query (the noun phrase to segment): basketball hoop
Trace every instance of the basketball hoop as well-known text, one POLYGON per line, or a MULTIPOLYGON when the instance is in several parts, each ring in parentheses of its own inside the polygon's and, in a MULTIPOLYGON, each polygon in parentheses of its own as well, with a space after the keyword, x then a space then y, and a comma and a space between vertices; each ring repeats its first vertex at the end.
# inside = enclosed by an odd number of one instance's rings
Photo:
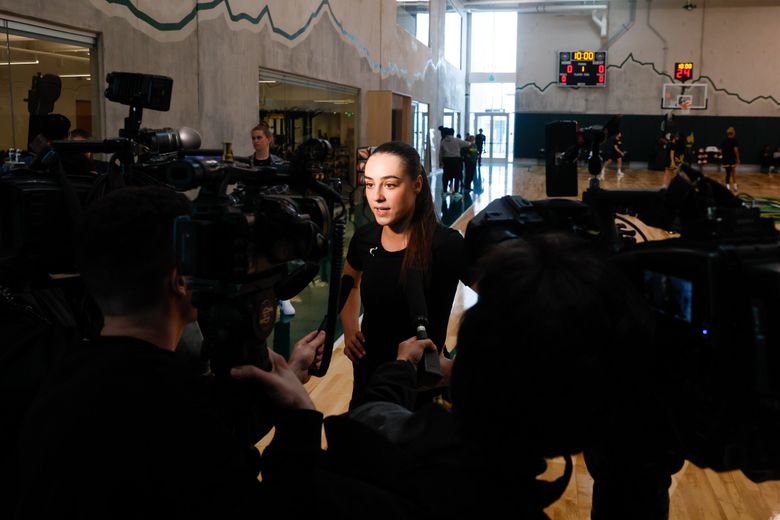
POLYGON ((689 114, 693 101, 693 97, 689 95, 679 95, 677 101, 677 105, 680 110, 682 114, 689 114))
POLYGON ((664 84, 662 88, 661 109, 679 111, 686 115, 689 111, 698 110, 706 110, 708 105, 707 84, 687 84, 676 83, 672 84, 664 84))

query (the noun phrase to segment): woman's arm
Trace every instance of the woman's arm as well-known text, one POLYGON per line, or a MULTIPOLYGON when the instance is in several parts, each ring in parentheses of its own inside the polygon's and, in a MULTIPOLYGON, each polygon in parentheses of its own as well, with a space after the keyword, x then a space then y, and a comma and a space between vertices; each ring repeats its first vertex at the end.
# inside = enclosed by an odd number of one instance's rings
POLYGON ((455 266, 455 274, 460 281, 466 286, 477 292, 477 288, 476 269, 467 262, 468 255, 466 251, 466 245, 465 240, 459 232, 456 231, 449 236, 449 240, 445 250, 440 254, 455 266))
POLYGON ((362 276, 362 272, 356 270, 347 260, 344 267, 343 276, 352 278, 354 282, 340 314, 344 331, 345 345, 344 350, 345 354, 353 363, 359 361, 365 354, 364 344, 365 338, 360 330, 359 317, 361 303, 360 292, 360 284, 362 276))

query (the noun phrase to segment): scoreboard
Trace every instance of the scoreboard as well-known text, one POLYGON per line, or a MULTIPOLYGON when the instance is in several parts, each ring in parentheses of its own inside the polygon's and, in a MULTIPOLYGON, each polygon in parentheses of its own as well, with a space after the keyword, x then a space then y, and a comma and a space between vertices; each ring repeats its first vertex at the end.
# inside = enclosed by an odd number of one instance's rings
POLYGON ((557 82, 558 86, 579 87, 606 87, 606 51, 560 51, 558 54, 558 77, 557 82))
POLYGON ((680 80, 684 82, 687 80, 693 80, 693 62, 676 62, 675 65, 675 71, 674 75, 675 79, 680 80))

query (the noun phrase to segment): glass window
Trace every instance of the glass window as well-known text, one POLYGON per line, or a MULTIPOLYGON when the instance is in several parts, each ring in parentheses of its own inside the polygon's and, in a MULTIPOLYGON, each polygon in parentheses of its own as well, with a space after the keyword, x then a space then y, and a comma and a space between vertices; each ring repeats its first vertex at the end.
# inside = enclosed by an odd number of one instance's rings
POLYGON ((49 74, 59 76, 61 83, 60 95, 47 108, 44 104, 38 105, 44 108, 33 115, 44 116, 49 113, 59 114, 66 117, 70 123, 70 130, 81 128, 96 137, 100 134, 97 104, 100 102, 99 81, 93 81, 97 70, 95 55, 95 36, 84 33, 64 31, 47 25, 0 17, 0 150, 11 148, 26 149, 33 133, 38 134, 44 123, 40 118, 31 119, 27 100, 35 77, 49 74))
POLYGON ((471 112, 514 112, 515 106, 515 83, 471 83, 470 88, 469 99, 471 112))
POLYGON ((428 119, 428 104, 412 100, 412 144, 419 154, 423 162, 425 161, 425 154, 427 141, 428 119))
POLYGON ((517 13, 505 12, 476 12, 471 15, 471 72, 516 72, 517 24, 517 13))
POLYGON ((461 68, 461 51, 462 19, 461 15, 455 8, 452 3, 448 0, 447 3, 445 18, 445 51, 444 55, 445 59, 457 67, 461 68))
POLYGON ((458 112, 453 109, 448 108, 444 108, 442 122, 442 126, 449 128, 453 128, 456 134, 460 134, 460 112, 458 112))
POLYGON ((429 0, 397 0, 397 23, 420 41, 427 46, 429 43, 429 0))

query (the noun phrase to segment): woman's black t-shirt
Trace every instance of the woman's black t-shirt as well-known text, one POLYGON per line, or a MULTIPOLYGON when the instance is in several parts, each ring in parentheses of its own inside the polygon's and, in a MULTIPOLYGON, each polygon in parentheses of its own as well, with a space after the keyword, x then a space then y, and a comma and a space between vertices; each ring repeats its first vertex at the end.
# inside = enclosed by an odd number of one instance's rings
POLYGON ((613 140, 611 150, 611 159, 616 160, 623 157, 622 148, 622 139, 616 136, 613 140), (620 153, 614 148, 616 147, 622 151, 620 153))
POLYGON ((721 164, 727 166, 731 166, 736 164, 736 148, 738 147, 738 143, 736 139, 731 137, 727 137, 721 144, 722 157, 721 164))
MULTIPOLYGON (((361 329, 365 337, 366 354, 355 366, 355 394, 366 385, 375 368, 385 362, 396 359, 398 344, 415 335, 415 327, 409 310, 406 289, 400 282, 400 272, 405 250, 390 253, 381 246, 382 226, 372 223, 358 229, 350 242, 347 257, 349 264, 362 273, 360 292, 364 313, 361 329)), ((439 224, 435 229, 432 241, 432 263, 424 291, 429 322, 428 335, 439 349, 444 347, 448 322, 459 279, 467 282, 464 240, 458 231, 439 224)))

